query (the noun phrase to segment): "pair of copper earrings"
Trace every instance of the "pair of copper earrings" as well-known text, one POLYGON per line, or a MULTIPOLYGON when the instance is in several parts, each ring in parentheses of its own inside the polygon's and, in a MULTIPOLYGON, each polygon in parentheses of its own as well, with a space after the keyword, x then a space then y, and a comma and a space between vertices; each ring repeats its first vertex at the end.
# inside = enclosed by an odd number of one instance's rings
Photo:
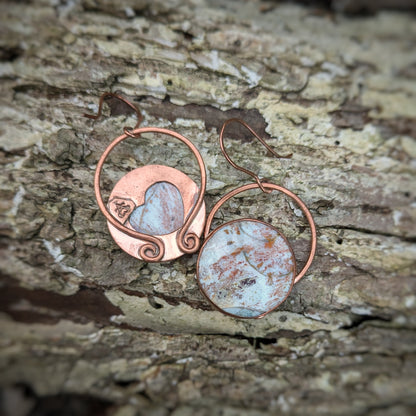
POLYGON ((205 166, 201 154, 189 139, 171 130, 155 127, 139 127, 142 117, 137 108, 121 96, 111 93, 101 95, 98 114, 84 116, 95 119, 101 115, 104 98, 115 97, 128 105, 137 113, 138 121, 134 129, 124 127, 124 134, 113 140, 103 153, 97 165, 94 182, 95 193, 99 207, 106 218, 111 235, 119 247, 132 256, 148 262, 169 261, 200 250, 197 262, 197 277, 199 288, 213 306, 224 313, 237 318, 261 318, 279 306, 288 296, 293 286, 304 276, 311 264, 316 250, 316 229, 311 213, 299 197, 284 187, 262 180, 254 173, 235 164, 226 152, 223 139, 225 128, 234 121, 243 125, 275 156, 280 157, 241 119, 230 119, 224 123, 220 132, 220 147, 227 161, 235 168, 252 176, 255 182, 234 189, 216 203, 205 222, 205 205, 203 200, 206 184, 205 166), (259 188, 266 193, 277 191, 284 193, 297 203, 308 221, 311 231, 311 244, 309 256, 301 271, 297 275, 294 253, 287 239, 274 227, 260 220, 244 218, 230 221, 210 232, 212 220, 219 208, 232 197, 247 190, 259 188), (107 205, 102 199, 100 181, 103 165, 111 151, 124 140, 138 137, 146 133, 158 133, 177 139, 186 144, 195 157, 202 177, 200 187, 184 173, 176 169, 160 165, 149 165, 137 168, 129 172, 118 181, 111 193, 107 205), (200 248, 200 242, 202 233, 205 241, 200 248))

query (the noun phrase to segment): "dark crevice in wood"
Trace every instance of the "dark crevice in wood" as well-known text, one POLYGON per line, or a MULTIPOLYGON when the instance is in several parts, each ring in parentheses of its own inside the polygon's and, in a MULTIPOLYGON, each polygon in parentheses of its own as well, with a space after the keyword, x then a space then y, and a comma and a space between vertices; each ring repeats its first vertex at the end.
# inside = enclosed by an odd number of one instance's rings
POLYGON ((58 394, 60 395, 38 397, 35 407, 29 414, 29 416, 40 416, 51 415, 70 416, 74 415, 81 416, 88 416, 92 415, 99 416, 104 416, 108 414, 108 410, 113 404, 112 402, 88 395, 72 394, 58 394))
POLYGON ((416 138, 416 119, 414 118, 397 117, 390 119, 371 119, 371 121, 374 125, 378 127, 383 138, 389 138, 393 136, 400 135, 406 135, 411 137, 416 138))
POLYGON ((34 82, 34 83, 19 84, 13 87, 13 91, 17 94, 18 93, 28 94, 36 98, 43 98, 54 99, 59 98, 70 97, 74 95, 74 91, 68 88, 64 88, 51 85, 34 82))
POLYGON ((68 319, 76 322, 85 323, 91 321, 102 324, 110 324, 112 316, 122 315, 121 309, 113 305, 105 296, 102 290, 81 286, 79 290, 75 294, 66 296, 41 289, 35 289, 31 290, 21 287, 12 277, 0 276, 2 288, 0 292, 0 310, 8 314, 15 320, 30 323, 34 322, 50 324, 55 323, 61 319, 68 319), (29 305, 19 305, 22 301, 29 305))
MULTIPOLYGON (((265 337, 250 337, 240 334, 231 335, 226 333, 211 333, 210 336, 222 337, 230 339, 243 340, 247 341, 254 349, 262 349, 262 345, 267 345, 276 344, 279 338, 293 339, 307 337, 311 335, 313 331, 305 330, 298 332, 287 330, 280 330, 265 337)), ((197 335, 206 336, 206 334, 194 334, 197 335)))
MULTIPOLYGON (((367 124, 371 123, 378 128, 383 138, 389 138, 396 135, 407 135, 416 138, 416 120, 412 118, 399 117, 388 119, 383 119, 370 117, 369 113, 372 108, 363 106, 358 103, 350 101, 343 104, 340 109, 330 113, 332 116, 332 124, 338 128, 350 128, 354 130, 362 130, 367 124)), ((334 143, 338 145, 341 143, 334 143)))
MULTIPOLYGON (((232 109, 224 111, 209 105, 205 105, 189 104, 182 106, 171 103, 169 99, 162 100, 158 100, 154 98, 148 98, 144 107, 148 113, 154 117, 166 119, 172 122, 179 118, 183 118, 197 120, 203 120, 207 131, 214 129, 219 132, 223 123, 228 119, 233 118, 239 118, 245 120, 261 137, 270 138, 269 134, 265 131, 267 125, 264 119, 258 110, 232 109)), ((226 136, 246 142, 251 142, 253 139, 252 135, 245 129, 240 126, 236 125, 228 128, 226 132, 226 136)))
POLYGON ((367 123, 371 120, 368 115, 370 108, 362 106, 358 104, 350 102, 346 102, 340 109, 328 114, 332 114, 332 123, 335 127, 342 128, 350 128, 354 130, 362 130, 367 123))
MULTIPOLYGON (((280 0, 280 2, 292 3, 296 3, 311 7, 313 7, 314 13, 318 13, 320 9, 323 11, 330 10, 336 12, 342 12, 351 17, 354 16, 366 16, 375 14, 378 10, 389 10, 410 11, 416 9, 416 3, 412 0, 382 0, 384 1, 376 0, 280 0)), ((269 7, 266 11, 272 10, 269 7)))
POLYGON ((378 405, 374 404, 366 408, 365 412, 363 412, 362 416, 373 415, 394 415, 398 416, 403 415, 405 416, 410 415, 416 415, 416 405, 414 395, 409 395, 408 400, 412 403, 406 403, 402 400, 391 401, 387 403, 382 403, 378 405), (376 413, 371 412, 375 411, 376 413))
POLYGON ((403 68, 397 72, 397 74, 400 78, 401 77, 409 79, 416 79, 416 62, 414 62, 409 65, 403 68))
POLYGON ((148 296, 148 299, 149 303, 153 308, 158 309, 162 309, 163 307, 163 305, 159 303, 155 300, 153 296, 148 296))
POLYGON ((348 226, 334 225, 324 225, 326 226, 321 226, 318 228, 323 229, 346 230, 358 232, 365 234, 377 236, 391 237, 396 238, 402 241, 413 243, 415 243, 416 241, 416 237, 406 237, 400 234, 386 233, 379 231, 375 231, 366 229, 359 227, 348 226))
POLYGON ((341 326, 340 329, 347 330, 352 330, 360 327, 366 322, 372 321, 373 322, 391 322, 392 320, 391 318, 387 318, 382 316, 368 315, 355 315, 352 319, 351 323, 347 325, 341 326))
POLYGON ((119 290, 124 293, 130 296, 136 296, 141 298, 146 297, 148 298, 150 305, 156 309, 159 309, 163 307, 163 305, 158 304, 156 300, 158 298, 163 300, 167 303, 172 306, 178 306, 181 302, 190 306, 194 309, 207 310, 213 310, 210 306, 202 301, 197 301, 192 300, 187 297, 183 296, 170 296, 165 294, 159 293, 155 293, 149 294, 141 291, 135 290, 127 289, 120 287, 119 290))
POLYGON ((120 387, 121 387, 125 388, 139 383, 139 381, 135 379, 131 380, 118 380, 114 382, 114 384, 120 387))
POLYGON ((109 414, 108 410, 113 406, 113 402, 87 394, 65 393, 53 395, 39 395, 35 393, 31 386, 25 383, 19 383, 11 388, 0 390, 0 414, 12 414, 3 412, 11 409, 3 409, 5 403, 10 401, 8 394, 12 400, 18 399, 26 404, 28 411, 25 415, 30 416, 50 416, 54 415, 67 416, 71 416, 75 415, 80 416, 104 416, 109 414))
POLYGON ((360 206, 360 207, 363 213, 374 213, 386 215, 391 214, 392 210, 392 208, 384 206, 377 206, 368 204, 364 204, 360 206))
POLYGON ((4 46, 0 47, 0 61, 3 62, 12 62, 16 60, 23 54, 24 50, 18 46, 12 46, 6 47, 8 46, 4 46))
POLYGON ((330 200, 322 199, 314 202, 310 205, 310 209, 312 209, 321 215, 325 215, 326 211, 329 211, 335 208, 335 202, 334 204, 335 199, 330 200))
POLYGON ((318 108, 323 107, 327 104, 327 100, 323 99, 315 99, 313 100, 305 98, 302 97, 297 94, 293 93, 289 93, 287 94, 283 94, 280 100, 280 102, 293 104, 297 104, 303 107, 309 108, 310 107, 318 108))
POLYGON ((128 115, 134 115, 135 111, 128 105, 124 102, 114 97, 109 96, 111 97, 107 97, 104 101, 110 108, 111 112, 111 116, 128 115))
MULTIPOLYGON (((261 136, 267 139, 271 137, 265 130, 267 125, 263 117, 257 109, 232 109, 224 111, 209 105, 200 105, 196 104, 178 105, 172 103, 167 93, 163 99, 157 99, 150 96, 126 97, 132 102, 137 103, 136 106, 140 111, 141 108, 145 109, 148 114, 156 118, 166 119, 173 123, 179 118, 204 121, 207 132, 214 128, 218 133, 224 122, 231 118, 239 118, 245 121, 261 136)), ((132 109, 124 103, 117 99, 111 97, 105 100, 111 111, 111 116, 130 115, 134 113, 132 109)), ((253 141, 253 137, 248 130, 239 125, 235 124, 227 129, 225 136, 245 142, 249 142, 253 141)))

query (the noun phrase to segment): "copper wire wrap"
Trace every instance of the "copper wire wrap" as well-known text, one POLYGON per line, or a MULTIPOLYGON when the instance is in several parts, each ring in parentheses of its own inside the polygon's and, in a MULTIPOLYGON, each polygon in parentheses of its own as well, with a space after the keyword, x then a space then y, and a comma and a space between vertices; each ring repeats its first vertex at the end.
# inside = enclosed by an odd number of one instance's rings
POLYGON ((251 132, 256 139, 272 153, 275 157, 282 158, 290 158, 292 154, 282 156, 276 153, 244 120, 234 118, 228 120, 224 123, 220 132, 219 141, 222 152, 227 161, 236 169, 241 171, 249 175, 255 179, 256 183, 247 184, 233 190, 221 198, 212 209, 207 219, 204 231, 204 238, 206 239, 210 233, 210 229, 213 218, 215 214, 222 205, 231 198, 236 195, 247 190, 259 188, 266 193, 270 193, 275 190, 284 193, 296 202, 301 209, 307 220, 311 231, 311 246, 309 256, 304 266, 300 272, 295 278, 294 283, 297 283, 305 275, 313 260, 316 251, 317 241, 317 236, 316 227, 311 213, 302 200, 295 194, 289 190, 281 186, 262 180, 253 172, 236 164, 229 156, 225 149, 224 142, 224 132, 227 125, 234 122, 241 124, 251 132))
MULTIPOLYGON (((101 174, 104 163, 112 150, 123 141, 129 138, 136 138, 145 133, 157 133, 166 135, 177 139, 186 144, 196 158, 199 167, 201 178, 201 182, 196 203, 194 204, 176 238, 179 249, 184 253, 193 253, 198 250, 200 243, 199 237, 194 232, 188 232, 189 227, 196 216, 202 204, 206 186, 206 174, 204 162, 198 150, 190 140, 176 132, 164 128, 148 127, 131 129, 125 126, 124 134, 113 140, 103 153, 97 164, 94 180, 94 186, 95 194, 99 208, 110 224, 120 231, 131 237, 145 241, 147 243, 140 248, 139 256, 145 261, 150 262, 159 262, 163 258, 165 251, 164 243, 161 239, 154 236, 138 232, 126 227, 111 214, 103 200, 100 186, 101 174)), ((114 97, 122 100, 135 110, 138 115, 139 121, 136 127, 140 124, 142 117, 138 110, 130 103, 122 97, 112 93, 106 93, 101 96, 98 116, 84 115, 94 119, 100 117, 103 99, 108 96, 114 97)))
MULTIPOLYGON (((316 251, 317 241, 316 227, 312 215, 302 200, 296 195, 294 193, 283 187, 272 183, 262 182, 262 184, 270 193, 274 190, 282 192, 294 200, 302 210, 309 224, 311 231, 311 245, 309 257, 306 263, 300 272, 295 278, 294 283, 297 283, 305 274, 309 268, 313 260, 316 251)), ((219 200, 212 209, 208 217, 205 225, 204 234, 205 239, 209 236, 212 220, 219 208, 226 202, 234 196, 250 189, 260 188, 257 183, 250 183, 242 186, 231 191, 219 200)))

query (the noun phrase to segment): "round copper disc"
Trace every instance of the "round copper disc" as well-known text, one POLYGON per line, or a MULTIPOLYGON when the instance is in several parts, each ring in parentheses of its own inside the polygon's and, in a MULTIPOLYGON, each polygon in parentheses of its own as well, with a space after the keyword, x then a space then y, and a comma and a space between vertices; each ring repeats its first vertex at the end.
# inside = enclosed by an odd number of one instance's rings
MULTIPOLYGON (((133 170, 121 178, 115 186, 110 195, 108 206, 111 215, 129 229, 148 235, 152 235, 162 240, 165 248, 164 254, 161 261, 169 261, 177 258, 184 254, 178 246, 177 236, 196 203, 199 195, 199 189, 195 182, 181 171, 167 166, 157 165, 147 165, 133 170)), ((146 242, 128 235, 118 229, 108 222, 110 233, 120 248, 132 256, 142 260, 139 254, 139 250, 146 242)), ((205 221, 205 206, 203 202, 189 228, 189 232, 195 233, 198 237, 201 236, 205 221)))

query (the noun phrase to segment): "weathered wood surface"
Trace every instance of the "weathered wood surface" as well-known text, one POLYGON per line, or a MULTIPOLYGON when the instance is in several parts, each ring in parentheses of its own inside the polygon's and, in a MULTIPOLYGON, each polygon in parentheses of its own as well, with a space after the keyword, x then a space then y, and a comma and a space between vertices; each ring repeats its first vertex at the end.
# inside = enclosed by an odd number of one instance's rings
MULTIPOLYGON (((416 27, 413 15, 383 12, 373 16, 350 18, 300 6, 252 1, 123 1, 93 0, 59 2, 1 2, 0 73, 2 249, 0 378, 3 389, 3 411, 16 415, 40 414, 55 405, 55 415, 75 407, 77 414, 152 415, 372 415, 412 415, 416 409, 416 302, 415 289, 416 189, 415 185, 416 27), (235 160, 297 193, 309 205, 319 229, 317 256, 310 270, 280 309, 261 320, 236 320, 214 312, 198 290, 194 279, 196 256, 187 256, 168 264, 144 264, 123 253, 111 239, 93 194, 93 170, 106 145, 136 120, 125 108, 111 101, 112 115, 95 122, 81 117, 85 111, 96 112, 100 93, 116 90, 137 103, 145 115, 144 125, 168 127, 190 138, 200 150, 207 165, 208 183, 206 202, 209 210, 223 193, 251 180, 227 165, 217 146, 218 128, 227 117, 243 117, 281 153, 293 153, 292 159, 274 159, 240 130, 231 131, 226 143, 235 160)), ((289 237, 300 265, 307 255, 309 232, 295 205, 277 195, 265 196, 258 192, 236 198, 224 208, 216 223, 247 216, 270 221, 289 237)), ((118 177, 135 167, 155 162, 179 168, 197 180, 197 166, 183 145, 148 137, 119 147, 105 168, 104 191, 107 196, 118 177)))

